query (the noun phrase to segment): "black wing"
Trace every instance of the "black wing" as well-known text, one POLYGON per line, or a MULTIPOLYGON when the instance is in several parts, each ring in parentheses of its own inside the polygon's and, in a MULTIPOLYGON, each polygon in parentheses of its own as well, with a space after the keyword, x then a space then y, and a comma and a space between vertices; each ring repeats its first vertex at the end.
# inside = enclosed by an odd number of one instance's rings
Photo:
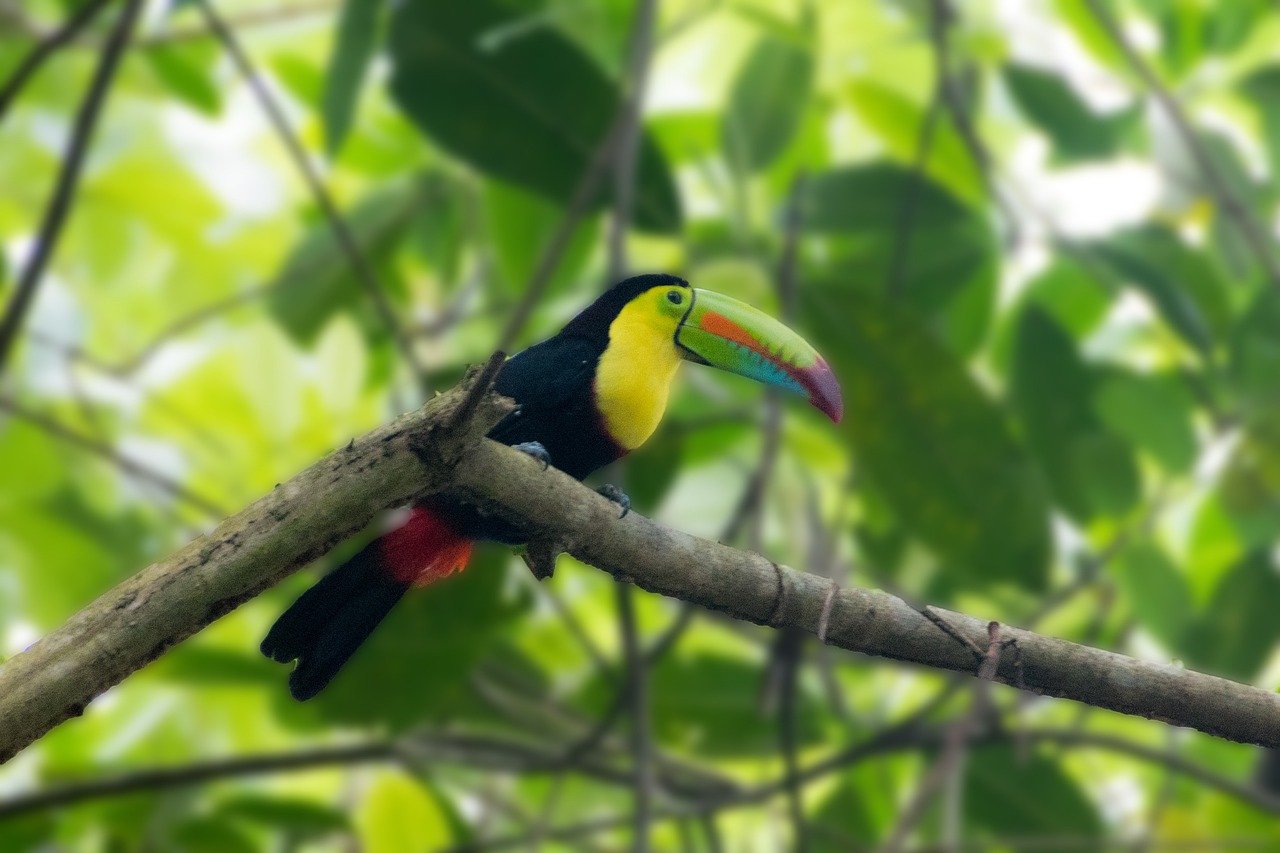
POLYGON ((495 382, 495 391, 515 400, 520 407, 492 429, 489 436, 495 440, 510 444, 526 441, 541 441, 546 444, 546 436, 528 434, 532 425, 556 420, 558 414, 577 409, 589 403, 594 375, 601 352, 598 344, 578 337, 557 336, 518 353, 505 363, 495 382))

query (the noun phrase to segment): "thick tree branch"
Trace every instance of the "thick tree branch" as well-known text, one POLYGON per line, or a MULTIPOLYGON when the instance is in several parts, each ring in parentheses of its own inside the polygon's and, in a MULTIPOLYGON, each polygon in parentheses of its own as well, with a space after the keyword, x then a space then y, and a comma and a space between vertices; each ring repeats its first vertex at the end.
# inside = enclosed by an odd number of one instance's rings
POLYGON ((89 701, 178 643, 365 527, 381 511, 443 487, 468 443, 474 443, 510 408, 486 397, 472 418, 455 425, 455 416, 467 389, 465 384, 355 441, 316 464, 165 560, 155 563, 99 598, 33 647, 0 666, 0 764, 62 721, 80 714, 89 701))
MULTIPOLYGON (((842 648, 975 675, 975 656, 901 599, 877 590, 844 588, 829 599, 830 580, 774 564, 768 559, 660 526, 634 512, 619 520, 616 504, 510 448, 480 438, 510 405, 487 396, 471 420, 455 424, 456 409, 468 394, 465 384, 323 459, 205 536, 108 592, 47 637, 0 667, 0 761, 5 761, 63 721, 82 712, 89 701, 179 642, 367 525, 379 511, 443 489, 524 525, 534 539, 562 543, 568 553, 645 589, 698 604, 746 621, 816 633, 825 616, 827 642, 842 648)), ((1218 677, 1140 660, 1005 626, 1005 638, 1016 640, 1021 652, 1023 683, 1028 690, 1196 729, 1234 741, 1280 747, 1280 696, 1218 677)), ((943 610, 946 621, 976 644, 985 644, 987 621, 943 610)), ((1015 684, 1019 674, 1007 655, 994 679, 1015 684)))

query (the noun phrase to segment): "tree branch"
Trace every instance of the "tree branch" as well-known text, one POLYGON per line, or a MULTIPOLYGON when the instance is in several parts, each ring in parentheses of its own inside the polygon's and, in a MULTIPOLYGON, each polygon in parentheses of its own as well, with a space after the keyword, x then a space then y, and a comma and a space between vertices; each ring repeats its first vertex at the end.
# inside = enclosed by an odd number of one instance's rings
MULTIPOLYGON (((522 525, 533 539, 559 542, 575 557, 645 589, 698 604, 749 622, 816 632, 826 612, 826 641, 841 648, 975 675, 975 657, 903 600, 882 591, 847 587, 830 598, 830 580, 777 565, 768 559, 660 526, 634 512, 619 520, 616 505, 554 468, 546 470, 516 450, 481 438, 511 404, 487 395, 471 420, 454 424, 454 413, 469 391, 468 382, 376 430, 310 467, 213 531, 111 590, 34 646, 0 667, 0 762, 5 761, 59 723, 81 713, 89 701, 181 641, 366 526, 379 511, 443 490, 522 525)), ((1218 677, 1145 661, 1005 626, 1005 638, 1017 640, 1023 664, 1021 678, 1027 690, 1201 730, 1224 739, 1280 747, 1280 696, 1218 677)), ((942 610, 947 622, 977 645, 986 642, 987 621, 942 610)), ((994 680, 1016 684, 1019 674, 1006 655, 994 680)))
POLYGON ((197 0, 197 4, 209 28, 218 38, 249 86, 318 205, 362 288, 373 305, 381 321, 393 338, 407 365, 414 373, 423 391, 427 392, 427 372, 418 359, 410 339, 398 320, 378 275, 324 184, 283 110, 253 65, 252 61, 235 35, 215 9, 212 0, 197 0))
POLYGON ((1126 61, 1164 110, 1204 176, 1214 197, 1242 235, 1272 284, 1280 288, 1280 264, 1275 253, 1274 237, 1232 189, 1227 178, 1177 98, 1162 83, 1154 71, 1126 36, 1110 11, 1097 0, 1086 0, 1086 4, 1099 24, 1124 57, 1126 61))
POLYGON ((18 95, 30 79, 57 50, 72 39, 98 15, 112 0, 87 0, 62 26, 42 37, 0 88, 0 121, 7 112, 18 95))
POLYGON ((159 487, 171 495, 214 518, 225 515, 225 510, 206 498, 188 489, 175 480, 124 455, 103 441, 76 431, 48 416, 28 408, 4 396, 0 396, 0 410, 30 423, 50 436, 109 462, 127 475, 159 487))
MULTIPOLYGON (((1061 729, 1046 728, 1029 730, 1018 734, 1028 742, 1109 751, 1165 766, 1172 772, 1213 788, 1271 814, 1280 814, 1280 799, 1266 792, 1241 783, 1180 756, 1113 736, 1061 729)), ((943 747, 952 730, 952 724, 920 725, 917 714, 912 719, 883 731, 803 770, 799 777, 800 784, 808 784, 868 759, 910 750, 929 750, 943 747)), ((712 816, 719 812, 764 803, 785 792, 792 783, 788 778, 779 778, 742 791, 692 804, 675 804, 660 809, 655 816, 658 821, 712 816)), ((545 830, 541 837, 548 841, 570 841, 621 828, 630 821, 627 815, 594 818, 545 830)), ((529 839, 525 835, 511 835, 450 847, 448 853, 472 853, 525 847, 529 839)), ((998 728, 989 728, 974 738, 973 746, 977 748, 1008 742, 1010 734, 998 728)), ((1067 845, 1065 849, 1077 850, 1079 845, 1067 845)))
POLYGON ((14 295, 0 321, 0 374, 2 374, 38 287, 51 260, 73 199, 90 143, 114 76, 133 30, 143 0, 129 0, 104 47, 88 91, 77 113, 62 167, 59 172, 52 199, 45 211, 31 257, 23 270, 14 295))

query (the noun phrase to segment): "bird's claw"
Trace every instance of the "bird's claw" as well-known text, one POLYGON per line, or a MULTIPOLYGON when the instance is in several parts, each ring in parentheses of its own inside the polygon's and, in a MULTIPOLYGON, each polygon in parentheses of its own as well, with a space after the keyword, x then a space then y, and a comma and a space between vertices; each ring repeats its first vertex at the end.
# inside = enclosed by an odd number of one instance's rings
POLYGON ((619 518, 625 518, 631 509, 631 499, 619 488, 612 484, 604 484, 596 490, 598 494, 617 504, 621 507, 621 513, 619 518))
POLYGON ((551 456, 543 444, 535 441, 513 445, 514 449, 529 456, 542 463, 542 467, 544 471, 548 468, 551 462, 551 456))

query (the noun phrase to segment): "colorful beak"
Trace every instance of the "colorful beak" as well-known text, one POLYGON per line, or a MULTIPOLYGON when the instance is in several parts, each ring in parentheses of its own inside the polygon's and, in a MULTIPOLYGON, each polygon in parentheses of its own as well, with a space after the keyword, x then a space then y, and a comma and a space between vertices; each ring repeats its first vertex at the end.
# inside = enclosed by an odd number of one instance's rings
POLYGON ((715 292, 695 288, 693 304, 676 331, 676 343, 682 348, 685 358, 801 394, 836 423, 840 422, 843 412, 842 396, 837 381, 825 360, 800 336, 780 322, 747 304, 715 292))

